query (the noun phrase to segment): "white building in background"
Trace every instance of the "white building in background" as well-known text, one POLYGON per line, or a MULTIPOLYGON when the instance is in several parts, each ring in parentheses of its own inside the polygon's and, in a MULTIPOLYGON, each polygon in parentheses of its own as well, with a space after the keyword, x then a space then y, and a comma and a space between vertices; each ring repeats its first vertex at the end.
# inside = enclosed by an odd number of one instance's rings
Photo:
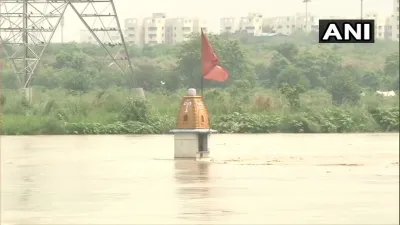
POLYGON ((307 18, 305 14, 303 14, 298 13, 292 16, 281 17, 277 17, 265 18, 263 22, 264 31, 265 31, 289 35, 298 30, 301 30, 305 32, 316 31, 318 30, 318 19, 314 16, 310 14, 309 13, 307 18))
POLYGON ((394 14, 386 19, 387 28, 387 32, 390 40, 395 40, 399 41, 399 22, 396 16, 394 14))
POLYGON ((140 45, 147 44, 173 44, 188 40, 188 36, 189 38, 192 33, 199 33, 203 27, 207 32, 206 22, 197 18, 182 17, 180 18, 167 18, 166 14, 162 13, 153 13, 151 17, 143 18, 145 19, 134 18, 130 18, 126 19, 124 25, 125 34, 125 38, 128 43, 140 45))
POLYGON ((390 35, 392 31, 391 32, 392 29, 388 24, 387 18, 383 17, 383 16, 376 13, 370 12, 371 13, 367 13, 362 17, 365 19, 371 19, 375 20, 375 39, 389 39, 391 38, 390 35))
POLYGON ((153 13, 153 15, 144 19, 143 28, 144 26, 144 38, 143 43, 146 44, 161 44, 165 43, 165 34, 166 18, 166 14, 162 13, 153 13))
POLYGON ((388 16, 390 17, 385 17, 384 15, 380 15, 376 13, 368 13, 364 15, 365 20, 366 19, 374 19, 375 21, 375 38, 377 39, 394 40, 398 40, 398 25, 399 21, 395 15, 388 16))
POLYGON ((144 41, 144 33, 143 20, 138 18, 129 18, 124 21, 125 33, 125 39, 126 43, 133 44, 142 44, 144 41))
POLYGON ((302 30, 302 31, 309 32, 318 30, 318 18, 313 15, 309 13, 308 14, 302 13, 296 13, 292 18, 294 26, 295 24, 295 29, 302 30))
POLYGON ((399 14, 399 0, 393 0, 393 12, 394 10, 392 22, 393 24, 393 30, 392 39, 395 40, 399 41, 399 29, 400 31, 399 24, 399 19, 400 21, 399 14))
POLYGON ((264 18, 263 20, 263 24, 264 32, 269 33, 277 33, 281 34, 290 35, 291 34, 293 29, 291 24, 290 17, 270 17, 268 18, 264 18))
POLYGON ((241 31, 245 31, 249 34, 251 34, 255 36, 261 36, 263 32, 262 33, 263 21, 263 15, 258 13, 249 13, 248 16, 240 18, 240 23, 239 30, 241 31))
MULTIPOLYGON (((221 33, 228 32, 233 33, 241 31, 244 31, 255 36, 259 36, 265 33, 275 33, 287 35, 290 35, 299 30, 306 32, 317 31, 319 30, 319 18, 311 14, 299 13, 291 16, 269 17, 264 17, 260 14, 254 13, 250 13, 247 17, 237 18, 229 17, 231 18, 221 18, 220 23, 220 29, 221 33)), ((394 14, 390 17, 385 17, 384 15, 380 15, 376 13, 368 13, 363 17, 366 19, 375 19, 375 38, 380 39, 399 40, 399 0, 394 0, 394 14)), ((324 19, 353 19, 351 18, 336 17, 332 16, 333 17, 324 17, 324 19)))
POLYGON ((318 18, 308 13, 308 17, 303 13, 299 13, 291 16, 271 17, 264 17, 260 14, 256 13, 250 13, 248 16, 237 19, 238 18, 222 18, 220 22, 220 29, 221 33, 226 32, 235 33, 233 32, 244 31, 255 36, 260 36, 264 33, 278 33, 282 34, 289 35, 299 29, 308 32, 314 30, 318 30, 318 18))
POLYGON ((258 13, 249 13, 247 16, 239 18, 231 17, 221 18, 220 21, 220 33, 229 33, 242 32, 246 32, 255 36, 261 36, 263 32, 263 15, 258 13))
POLYGON ((201 28, 204 28, 205 33, 207 30, 206 26, 206 22, 197 18, 194 18, 182 17, 180 18, 169 18, 166 20, 165 39, 165 43, 168 44, 174 44, 179 43, 185 41, 187 41, 193 33, 199 33, 201 32, 201 28))
POLYGON ((226 18, 221 18, 220 21, 220 33, 234 33, 238 31, 239 31, 240 27, 240 20, 241 19, 232 17, 228 17, 226 18))

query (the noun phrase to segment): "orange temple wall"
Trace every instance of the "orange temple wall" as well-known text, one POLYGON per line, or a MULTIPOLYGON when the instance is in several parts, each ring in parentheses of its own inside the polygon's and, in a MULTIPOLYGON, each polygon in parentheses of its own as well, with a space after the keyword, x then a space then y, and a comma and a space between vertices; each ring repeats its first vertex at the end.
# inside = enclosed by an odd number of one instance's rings
POLYGON ((206 106, 201 96, 185 96, 182 101, 179 112, 177 123, 177 129, 210 129, 209 118, 209 114, 206 106))

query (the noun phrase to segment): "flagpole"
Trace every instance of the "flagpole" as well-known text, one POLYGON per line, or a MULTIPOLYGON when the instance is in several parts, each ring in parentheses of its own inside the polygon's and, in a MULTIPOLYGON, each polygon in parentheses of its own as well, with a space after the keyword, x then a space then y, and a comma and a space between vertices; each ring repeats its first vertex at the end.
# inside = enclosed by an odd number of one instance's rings
MULTIPOLYGON (((201 99, 202 97, 203 101, 205 101, 204 98, 203 93, 204 85, 203 62, 203 44, 204 46, 203 39, 203 27, 201 27, 201 66, 202 64, 201 69, 201 85, 200 89, 201 87, 200 93, 201 91, 201 99)), ((211 120, 210 116, 208 117, 209 131, 211 131, 211 120)), ((204 103, 205 105, 205 102, 204 103)), ((207 107, 206 108, 207 110, 207 107)))
MULTIPOLYGON (((201 69, 202 73, 201 71, 201 81, 200 92, 201 96, 203 96, 204 82, 204 78, 203 69, 201 69)), ((203 52, 202 48, 203 50, 203 42, 201 38, 201 63, 203 62, 203 55, 202 50, 203 52)), ((203 32, 203 27, 201 27, 201 36, 202 38, 203 32)), ((201 68, 203 68, 202 66, 201 68)))
POLYGON ((200 90, 201 96, 203 96, 203 92, 204 80, 202 76, 201 78, 201 89, 200 90))

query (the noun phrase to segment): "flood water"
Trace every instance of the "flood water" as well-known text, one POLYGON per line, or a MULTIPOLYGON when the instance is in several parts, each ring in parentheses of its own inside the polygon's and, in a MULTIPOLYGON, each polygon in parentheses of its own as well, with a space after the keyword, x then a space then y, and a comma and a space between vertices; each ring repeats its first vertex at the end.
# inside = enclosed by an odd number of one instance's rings
POLYGON ((211 147, 212 163, 183 160, 173 160, 173 136, 168 135, 152 136, 29 136, 1 137, 1 224, 212 224, 399 224, 399 134, 329 134, 303 135, 265 134, 259 135, 213 135, 211 147))

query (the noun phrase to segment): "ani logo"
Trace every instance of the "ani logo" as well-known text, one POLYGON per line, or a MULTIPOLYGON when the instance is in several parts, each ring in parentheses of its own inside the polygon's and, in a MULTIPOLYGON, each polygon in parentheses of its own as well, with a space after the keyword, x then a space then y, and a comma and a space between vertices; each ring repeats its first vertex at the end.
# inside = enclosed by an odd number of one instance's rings
POLYGON ((319 20, 319 43, 375 43, 375 24, 374 20, 319 20))

